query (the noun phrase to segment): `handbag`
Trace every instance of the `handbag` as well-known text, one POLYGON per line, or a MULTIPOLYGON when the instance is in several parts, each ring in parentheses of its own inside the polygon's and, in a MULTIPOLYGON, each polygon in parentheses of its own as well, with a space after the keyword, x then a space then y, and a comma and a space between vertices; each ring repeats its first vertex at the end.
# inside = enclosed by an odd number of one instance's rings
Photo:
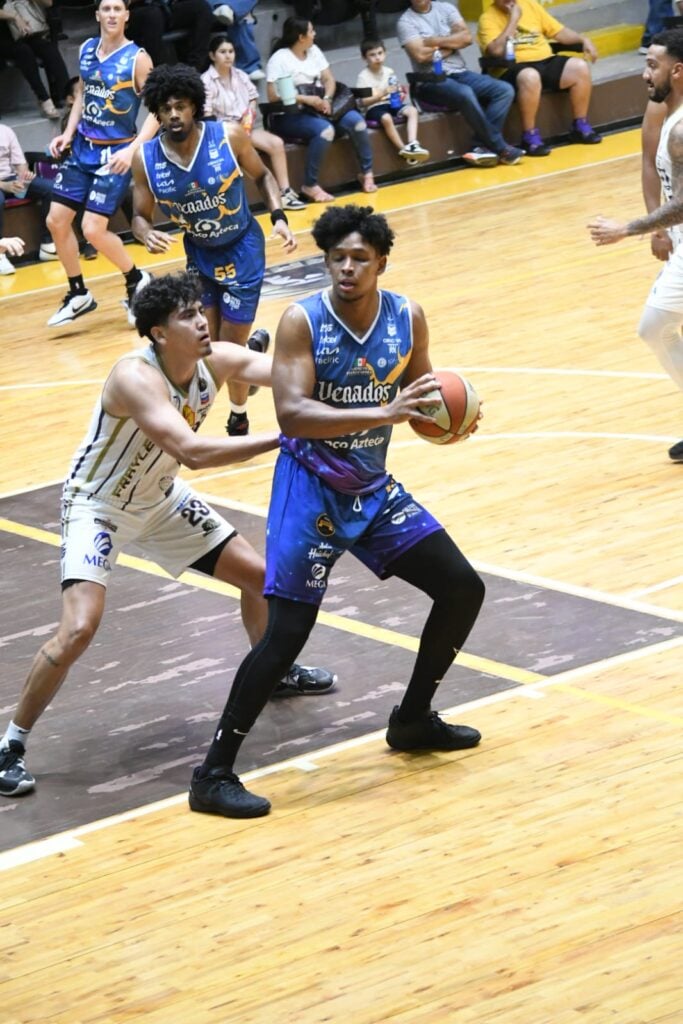
MULTIPOLYGON (((344 82, 336 82, 335 88, 335 92, 330 103, 332 112, 328 115, 319 115, 326 116, 330 121, 335 122, 345 115, 349 110, 357 109, 356 104, 355 97, 351 89, 344 82)), ((325 91, 323 85, 313 84, 303 84, 296 87, 298 92, 304 95, 314 95, 324 98, 325 91)))
POLYGON ((50 32, 47 19, 41 7, 29 0, 6 0, 3 10, 19 15, 29 27, 25 30, 18 26, 14 20, 8 20, 8 27, 13 39, 17 40, 32 35, 46 35, 50 32))

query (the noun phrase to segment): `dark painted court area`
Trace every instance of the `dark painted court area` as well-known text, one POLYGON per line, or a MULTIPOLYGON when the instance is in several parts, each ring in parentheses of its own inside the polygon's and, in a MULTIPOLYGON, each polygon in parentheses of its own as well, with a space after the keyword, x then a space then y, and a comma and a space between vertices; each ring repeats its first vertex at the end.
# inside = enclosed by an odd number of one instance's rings
MULTIPOLYGON (((107 611, 100 632, 32 733, 27 761, 38 780, 37 792, 19 800, 0 799, 0 850, 8 848, 181 792, 187 785, 192 766, 203 758, 235 670, 247 649, 237 600, 133 569, 118 566, 109 588, 107 611)), ((468 651, 493 661, 549 675, 682 634, 683 624, 488 575, 486 604, 468 644, 468 651)), ((328 666, 340 675, 337 691, 320 698, 303 697, 271 701, 247 743, 237 768, 243 772, 383 728, 393 705, 399 700, 415 656, 408 650, 319 624, 300 660, 328 666)), ((58 548, 1 530, 2 574, 0 579, 2 671, 0 682, 0 724, 4 729, 36 650, 57 625, 60 610, 58 548)), ((379 582, 351 556, 339 563, 323 607, 328 613, 418 637, 429 602, 399 581, 379 582)), ((59 488, 51 487, 0 501, 0 515, 10 521, 59 533, 59 488)), ((515 685, 496 676, 454 666, 442 683, 438 706, 450 707, 515 685)), ((226 516, 262 551, 264 522, 256 517, 225 510, 226 516)), ((466 717, 476 726, 476 711, 466 717)))

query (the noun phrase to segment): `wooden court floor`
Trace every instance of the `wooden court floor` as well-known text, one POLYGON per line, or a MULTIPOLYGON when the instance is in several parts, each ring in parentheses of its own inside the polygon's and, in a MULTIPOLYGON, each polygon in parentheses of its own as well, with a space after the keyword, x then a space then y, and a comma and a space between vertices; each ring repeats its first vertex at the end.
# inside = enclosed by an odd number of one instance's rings
MULTIPOLYGON (((389 752, 375 716, 351 738, 256 767, 246 778, 274 803, 269 818, 243 823, 190 815, 183 790, 153 802, 142 784, 134 806, 27 844, 32 797, 0 804, 0 943, 0 1023, 209 1024, 680 1024, 683 1018, 681 875, 681 744, 680 654, 683 643, 683 567, 678 542, 683 467, 669 464, 666 447, 683 436, 682 397, 636 335, 635 325, 657 267, 640 239, 605 250, 593 249, 584 226, 594 213, 629 217, 641 209, 637 133, 624 133, 589 151, 569 146, 540 161, 478 173, 467 170, 382 189, 372 203, 387 213, 398 237, 384 283, 421 301, 430 322, 433 364, 465 371, 485 401, 479 435, 459 447, 428 446, 403 426, 395 430, 390 468, 444 522, 464 551, 488 577, 496 627, 479 633, 460 661, 469 682, 451 713, 484 733, 481 747, 463 754, 409 756, 389 752), (576 602, 572 650, 560 650, 553 619, 555 596, 576 602), (548 632, 544 654, 529 662, 528 637, 548 632), (579 614, 584 602, 611 615, 579 614), (617 645, 611 627, 624 615, 617 645)), ((7 719, 22 680, 12 674, 42 633, 35 621, 33 567, 38 565, 42 602, 55 556, 56 519, 36 518, 34 496, 62 479, 109 364, 135 342, 119 307, 121 284, 99 260, 88 266, 99 310, 59 336, 43 326, 63 294, 58 268, 47 264, 2 280, 0 535, 4 568, 0 641, 13 672, 0 676, 0 710, 7 719)), ((403 595, 382 619, 363 614, 346 597, 325 610, 323 655, 346 659, 332 715, 352 699, 353 646, 361 638, 386 652, 380 713, 390 709, 399 653, 413 651, 419 627, 403 595)), ((195 487, 258 523, 267 507, 272 458, 242 467, 194 475, 195 487)), ((30 740, 43 755, 74 737, 55 738, 59 697, 30 740)), ((272 401, 263 391, 251 401, 253 429, 273 426, 272 401)), ((273 330, 290 297, 264 298, 258 321, 273 330)), ((314 256, 308 210, 297 216, 301 258, 314 256)), ((204 430, 221 432, 227 403, 217 404, 204 430)), ((150 567, 131 561, 126 570, 148 574, 137 586, 160 586, 150 567)), ((56 577, 53 606, 39 621, 56 621, 59 607, 56 577)), ((353 588, 353 563, 338 569, 353 588)), ((126 625, 112 612, 124 646, 126 625)), ((271 243, 269 260, 283 262, 271 243)))

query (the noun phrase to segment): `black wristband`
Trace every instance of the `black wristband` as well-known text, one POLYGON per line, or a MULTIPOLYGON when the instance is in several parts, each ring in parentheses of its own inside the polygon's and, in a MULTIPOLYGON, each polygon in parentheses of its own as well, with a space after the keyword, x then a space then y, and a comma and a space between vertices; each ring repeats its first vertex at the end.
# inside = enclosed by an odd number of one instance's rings
POLYGON ((286 215, 282 209, 274 209, 270 214, 271 223, 274 225, 279 221, 283 221, 288 225, 288 219, 286 215))

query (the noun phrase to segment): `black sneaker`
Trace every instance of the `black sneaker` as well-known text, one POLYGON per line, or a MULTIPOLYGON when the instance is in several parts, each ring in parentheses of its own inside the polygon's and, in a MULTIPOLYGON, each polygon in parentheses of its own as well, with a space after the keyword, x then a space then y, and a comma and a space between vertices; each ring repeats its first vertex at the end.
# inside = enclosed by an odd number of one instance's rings
POLYGON ((263 816, 270 812, 271 805, 269 801, 248 791, 240 781, 237 775, 221 767, 211 768, 204 778, 199 778, 200 769, 198 766, 194 770, 189 791, 189 806, 193 811, 235 818, 247 818, 263 816))
POLYGON ((249 432, 249 421, 246 413, 239 413, 231 412, 226 425, 226 430, 229 436, 246 436, 249 432))
MULTIPOLYGON (((269 347, 270 341, 270 334, 265 328, 258 328, 252 334, 248 340, 247 345, 250 350, 261 353, 266 353, 269 347)), ((251 385, 248 393, 250 397, 256 394, 259 389, 259 385, 251 385)))
POLYGON ((394 749, 403 751, 422 750, 440 750, 447 751, 464 749, 476 746, 481 741, 481 734, 475 729, 461 725, 450 725, 443 721, 435 710, 426 712, 418 719, 409 723, 402 723, 398 717, 398 706, 395 706, 391 714, 386 735, 386 743, 394 749))
POLYGON ((669 450, 668 453, 671 460, 676 463, 680 463, 683 462, 683 440, 673 445, 669 450))
POLYGON ((295 663, 287 674, 278 684, 272 696, 276 697, 302 695, 317 695, 326 693, 332 690, 337 680, 337 676, 322 668, 299 665, 295 663))
POLYGON ((24 760, 25 748, 18 740, 10 740, 8 748, 0 749, 0 794, 9 797, 24 795, 35 788, 35 780, 25 767, 24 760))

